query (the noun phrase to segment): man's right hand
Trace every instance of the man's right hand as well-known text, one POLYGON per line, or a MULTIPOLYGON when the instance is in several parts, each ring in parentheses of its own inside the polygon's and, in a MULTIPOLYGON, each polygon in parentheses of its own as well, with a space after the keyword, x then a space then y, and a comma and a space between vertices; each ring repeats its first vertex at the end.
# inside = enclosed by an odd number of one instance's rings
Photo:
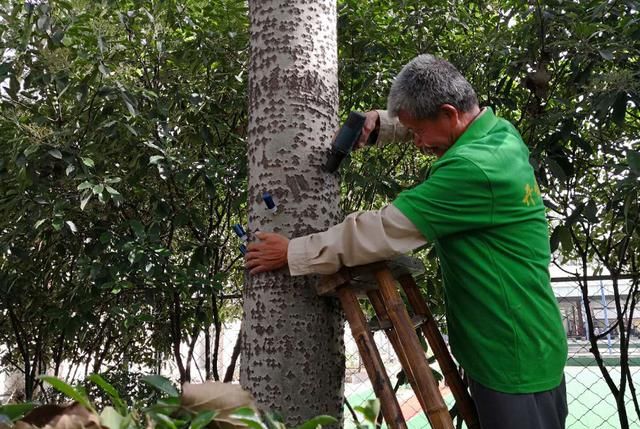
POLYGON ((371 133, 376 130, 379 130, 380 122, 379 115, 377 111, 373 110, 365 113, 366 119, 359 139, 353 146, 352 150, 356 150, 364 147, 367 143, 367 141, 371 133))

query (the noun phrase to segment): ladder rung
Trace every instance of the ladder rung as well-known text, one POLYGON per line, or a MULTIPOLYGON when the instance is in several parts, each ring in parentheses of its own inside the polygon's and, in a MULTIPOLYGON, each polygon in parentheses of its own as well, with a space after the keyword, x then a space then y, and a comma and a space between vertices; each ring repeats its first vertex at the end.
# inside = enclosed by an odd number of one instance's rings
POLYGON ((423 273, 425 270, 424 266, 420 260, 403 255, 401 255, 386 264, 376 263, 353 267, 343 267, 341 270, 334 274, 323 276, 321 281, 316 284, 316 292, 322 296, 335 296, 335 289, 348 283, 351 290, 360 297, 364 296, 368 291, 377 289, 378 285, 374 274, 373 273, 382 266, 387 267, 396 279, 404 275, 414 275, 423 273))

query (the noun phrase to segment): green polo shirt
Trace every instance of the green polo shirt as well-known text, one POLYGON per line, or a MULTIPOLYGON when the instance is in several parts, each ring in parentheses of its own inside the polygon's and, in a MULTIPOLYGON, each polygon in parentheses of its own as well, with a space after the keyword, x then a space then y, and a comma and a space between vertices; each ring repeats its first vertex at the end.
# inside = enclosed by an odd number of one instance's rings
POLYGON ((552 389, 560 385, 567 356, 567 342, 557 302, 550 285, 549 271, 550 255, 547 223, 539 189, 529 162, 529 153, 518 132, 508 121, 496 117, 491 109, 486 109, 432 167, 429 178, 413 189, 401 193, 393 203, 435 246, 442 268, 450 346, 456 359, 474 380, 494 390, 509 393, 530 393, 552 389))

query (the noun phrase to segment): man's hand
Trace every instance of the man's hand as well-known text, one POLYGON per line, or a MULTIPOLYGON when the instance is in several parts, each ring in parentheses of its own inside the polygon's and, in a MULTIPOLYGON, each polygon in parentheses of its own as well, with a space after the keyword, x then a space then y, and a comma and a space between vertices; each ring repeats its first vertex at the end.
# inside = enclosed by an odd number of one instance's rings
POLYGON ((374 110, 365 113, 366 118, 362 130, 361 134, 358 141, 353 146, 352 150, 356 150, 364 147, 367 143, 368 138, 373 131, 379 129, 380 121, 378 112, 374 110))
POLYGON ((275 270, 286 266, 288 261, 287 257, 289 238, 276 233, 260 232, 256 232, 255 236, 261 241, 252 243, 247 246, 248 251, 245 257, 245 267, 250 270, 251 274, 275 270))

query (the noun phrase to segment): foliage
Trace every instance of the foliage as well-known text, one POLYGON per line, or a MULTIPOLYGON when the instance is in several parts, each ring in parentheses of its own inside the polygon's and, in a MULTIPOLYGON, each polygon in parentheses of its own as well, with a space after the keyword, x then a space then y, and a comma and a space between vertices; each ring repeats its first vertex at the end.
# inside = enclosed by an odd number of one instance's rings
MULTIPOLYGON (((12 2, 0 5, 0 16, 5 25, 0 40, 4 55, 0 69, 0 80, 8 80, 0 98, 0 176, 0 285, 0 340, 9 347, 2 359, 26 373, 26 395, 31 398, 37 375, 50 368, 56 376, 64 359, 97 370, 104 366, 115 370, 129 362, 154 368, 165 354, 173 353, 183 380, 190 379, 191 355, 183 362, 178 347, 185 340, 192 351, 197 336, 214 324, 218 332, 225 313, 234 309, 225 306, 224 295, 237 292, 239 281, 237 243, 232 239, 231 224, 241 220, 246 197, 243 128, 245 117, 243 68, 246 60, 246 10, 235 1, 201 2, 196 1, 12 2)), ((209 363, 206 375, 218 377, 216 366, 209 363)))
MULTIPOLYGON (((74 400, 72 404, 64 406, 46 405, 33 408, 30 404, 0 407, 0 421, 8 428, 31 429, 41 427, 46 427, 54 429, 91 427, 113 429, 130 429, 152 427, 163 429, 232 429, 249 427, 253 429, 286 429, 284 425, 267 414, 261 415, 257 410, 250 394, 237 385, 214 382, 199 384, 185 383, 180 393, 168 379, 155 375, 144 379, 161 394, 161 398, 147 406, 135 405, 129 408, 122 402, 116 389, 100 376, 94 374, 89 379, 112 399, 112 406, 105 406, 99 412, 81 387, 75 388, 61 380, 54 377, 40 377, 68 397, 74 400)), ((300 425, 300 429, 314 429, 337 422, 334 418, 327 416, 318 416, 300 425)))

